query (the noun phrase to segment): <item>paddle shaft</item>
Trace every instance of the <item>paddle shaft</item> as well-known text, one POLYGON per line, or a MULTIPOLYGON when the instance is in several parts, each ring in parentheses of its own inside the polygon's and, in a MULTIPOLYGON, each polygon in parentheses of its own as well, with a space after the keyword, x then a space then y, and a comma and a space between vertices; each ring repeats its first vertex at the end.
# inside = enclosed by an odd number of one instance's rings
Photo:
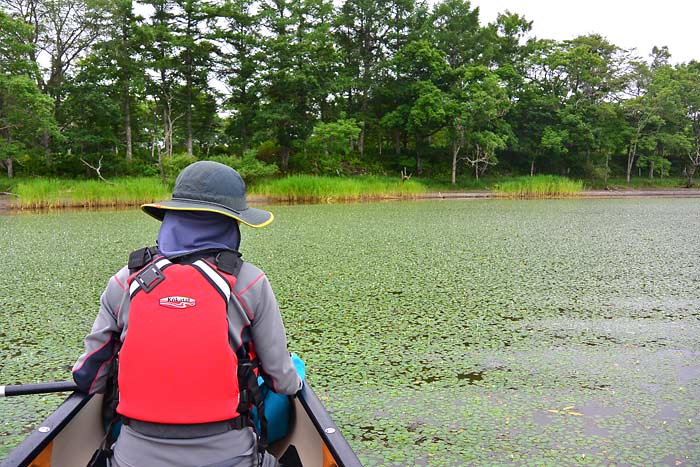
POLYGON ((16 385, 2 386, 0 384, 0 397, 6 397, 22 395, 38 394, 60 392, 66 392, 75 391, 78 389, 76 384, 71 381, 64 381, 62 382, 54 382, 16 385))

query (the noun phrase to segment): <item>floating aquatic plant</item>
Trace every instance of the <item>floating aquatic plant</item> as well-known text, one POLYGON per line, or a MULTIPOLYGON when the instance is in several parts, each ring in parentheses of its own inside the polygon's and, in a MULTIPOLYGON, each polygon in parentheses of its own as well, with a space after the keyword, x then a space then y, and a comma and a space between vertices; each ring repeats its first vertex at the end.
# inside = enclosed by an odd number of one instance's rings
MULTIPOLYGON (((469 201, 409 202, 275 207, 276 222, 266 230, 243 230, 242 254, 267 272, 283 312, 290 347, 306 360, 309 380, 365 466, 589 465, 700 465, 697 422, 700 417, 700 299, 697 295, 700 265, 692 253, 700 227, 700 205, 693 199, 629 200, 469 201)), ((136 211, 0 215, 0 247, 4 274, 0 275, 0 381, 4 384, 66 378, 94 318, 100 292, 110 275, 125 263, 129 251, 153 243, 159 223, 136 211)), ((0 400, 0 458, 61 401, 60 395, 0 400)))

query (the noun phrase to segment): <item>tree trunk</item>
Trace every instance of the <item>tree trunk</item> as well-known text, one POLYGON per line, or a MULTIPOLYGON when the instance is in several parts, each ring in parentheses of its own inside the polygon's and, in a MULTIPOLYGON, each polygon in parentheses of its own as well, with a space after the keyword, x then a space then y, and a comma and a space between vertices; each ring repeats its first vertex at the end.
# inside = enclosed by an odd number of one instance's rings
POLYGON ((151 152, 151 160, 153 160, 155 156, 156 138, 155 133, 152 139, 151 152))
POLYGON ((535 163, 535 159, 534 157, 531 161, 530 175, 531 177, 534 176, 535 163))
MULTIPOLYGON (((0 159, 0 166, 7 169, 7 174, 8 178, 13 178, 12 157, 8 155, 7 159, 0 159)), ((11 131, 9 125, 8 126, 0 130, 0 135, 7 141, 8 145, 12 143, 11 131)), ((3 107, 3 98, 0 93, 0 111, 3 107)))
POLYGON ((42 135, 41 141, 41 145, 44 151, 45 161, 48 165, 51 161, 50 140, 50 136, 48 130, 44 129, 42 135))
POLYGON ((693 185, 693 177, 697 167, 700 165, 700 132, 697 132, 695 139, 695 153, 694 158, 689 152, 690 166, 687 171, 688 180, 687 183, 687 188, 691 188, 693 185))
POLYGON ((190 52, 188 50, 187 58, 188 62, 187 79, 186 85, 187 97, 185 117, 186 133, 186 150, 188 155, 192 157, 193 151, 193 141, 192 118, 192 66, 191 61, 192 61, 190 52))
POLYGON ((171 157, 173 152, 172 143, 172 122, 171 115, 170 102, 168 101, 164 107, 163 112, 164 138, 164 149, 166 157, 171 157))
POLYGON ((162 183, 165 185, 167 182, 162 161, 163 161, 163 152, 159 150, 158 153, 158 165, 161 177, 162 183))
POLYGON ((420 151, 420 138, 416 137, 416 154, 415 158, 416 164, 416 172, 417 176, 422 174, 422 161, 420 151))
POLYGON ((131 162, 132 158, 132 134, 130 112, 130 105, 129 101, 128 90, 127 93, 124 104, 124 113, 125 135, 126 154, 126 158, 127 162, 131 162))
POLYGON ((690 189, 693 185, 693 178, 696 168, 697 167, 693 164, 692 163, 687 172, 688 179, 686 187, 690 189))
POLYGON ((2 161, 6 168, 8 178, 13 178, 14 174, 13 167, 13 162, 12 158, 5 159, 7 160, 2 161))
POLYGON ((290 154, 290 148, 286 146, 282 146, 281 149, 281 163, 283 171, 287 172, 289 162, 290 154))
POLYGON ((690 188, 693 186, 693 177, 696 169, 700 163, 700 129, 694 124, 695 142, 695 154, 693 158, 689 153, 689 156, 691 163, 690 169, 688 171, 688 180, 687 187, 690 188))
POLYGON ((652 179, 654 178, 654 163, 653 159, 650 163, 649 178, 652 179))
POLYGON ((456 185, 457 159, 460 147, 460 146, 453 142, 452 151, 452 166, 451 181, 452 185, 456 185))
POLYGON ((187 154, 191 156, 193 153, 193 147, 192 124, 192 119, 191 110, 188 106, 186 117, 187 135, 186 144, 186 148, 187 154))
POLYGON ((628 151, 627 168, 626 179, 627 183, 630 183, 632 170, 635 161, 637 144, 638 142, 641 129, 637 128, 637 133, 631 142, 628 151))
POLYGON ((363 122, 362 124, 360 133, 358 138, 358 142, 357 144, 360 155, 360 156, 364 156, 365 136, 366 127, 365 129, 365 123, 363 122))

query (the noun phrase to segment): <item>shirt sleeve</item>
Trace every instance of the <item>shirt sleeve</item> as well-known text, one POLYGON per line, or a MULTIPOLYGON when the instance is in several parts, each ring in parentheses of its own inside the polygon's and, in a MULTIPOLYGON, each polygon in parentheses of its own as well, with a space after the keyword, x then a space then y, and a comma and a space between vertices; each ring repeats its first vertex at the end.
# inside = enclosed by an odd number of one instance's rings
POLYGON ((85 350, 73 366, 72 372, 74 380, 81 391, 91 394, 104 392, 107 378, 111 369, 118 343, 121 338, 121 327, 118 321, 120 309, 128 292, 125 285, 129 270, 125 268, 111 278, 101 297, 99 310, 91 331, 85 338, 85 350))
POLYGON ((264 379, 271 385, 274 392, 281 394, 293 395, 301 388, 302 382, 296 371, 287 348, 287 341, 284 327, 278 305, 268 279, 264 274, 260 273, 239 295, 240 299, 245 302, 253 315, 251 323, 251 332, 256 353, 259 358, 264 379))

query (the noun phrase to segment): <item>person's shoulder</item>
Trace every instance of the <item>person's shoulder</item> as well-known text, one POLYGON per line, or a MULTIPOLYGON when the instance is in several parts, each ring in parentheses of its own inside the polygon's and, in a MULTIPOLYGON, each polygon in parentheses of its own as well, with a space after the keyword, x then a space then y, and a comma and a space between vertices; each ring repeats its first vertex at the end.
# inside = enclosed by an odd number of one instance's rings
POLYGON ((121 289, 125 289, 128 288, 127 285, 130 274, 130 269, 126 265, 120 269, 110 278, 109 285, 113 286, 117 286, 121 289))
POLYGON ((126 282, 129 277, 131 273, 130 268, 126 265, 119 269, 113 276, 113 278, 118 280, 122 282, 126 282))
POLYGON ((251 287, 262 280, 266 281, 267 280, 264 272, 259 268, 253 264, 246 261, 244 261, 236 278, 235 290, 239 293, 251 287))

